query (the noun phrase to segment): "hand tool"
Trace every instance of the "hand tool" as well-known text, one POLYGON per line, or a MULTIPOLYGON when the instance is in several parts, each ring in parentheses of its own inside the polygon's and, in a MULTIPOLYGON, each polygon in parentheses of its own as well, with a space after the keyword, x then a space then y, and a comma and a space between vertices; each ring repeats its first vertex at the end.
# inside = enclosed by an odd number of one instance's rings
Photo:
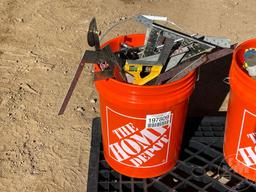
POLYGON ((184 60, 187 60, 196 56, 210 51, 219 46, 204 41, 188 35, 184 33, 168 28, 159 24, 153 23, 152 26, 150 35, 147 43, 145 48, 144 55, 147 56, 151 54, 154 54, 154 49, 159 45, 157 40, 162 36, 167 38, 171 38, 175 40, 182 39, 183 39, 183 41, 180 46, 183 47, 190 47, 190 51, 189 52, 184 58, 184 60))
POLYGON ((157 79, 154 80, 154 79, 147 83, 147 85, 159 85, 165 83, 169 83, 177 80, 185 76, 190 72, 194 70, 203 64, 209 63, 216 60, 221 58, 232 54, 233 52, 234 47, 230 48, 226 48, 218 50, 216 50, 210 53, 206 54, 206 53, 200 57, 193 60, 188 60, 173 68, 159 75, 157 79))
POLYGON ((130 64, 126 63, 124 67, 124 71, 125 71, 128 73, 133 76, 133 82, 131 83, 138 85, 143 85, 146 83, 159 75, 163 66, 161 65, 156 65, 138 64, 130 64))
MULTIPOLYGON (((126 60, 126 63, 124 69, 127 73, 132 75, 134 77, 131 83, 135 84, 142 85, 153 79, 158 76, 161 72, 163 67, 163 65, 158 62, 158 61, 160 54, 155 54, 157 55, 154 55, 134 60, 126 60)), ((183 47, 185 48, 180 48, 175 50, 171 55, 169 59, 169 61, 167 65, 166 70, 172 65, 174 67, 189 50, 187 47, 183 47)))
POLYGON ((85 53, 78 67, 74 77, 72 81, 68 91, 65 97, 62 105, 59 111, 58 115, 62 115, 64 112, 69 101, 76 86, 83 69, 85 64, 85 53))
POLYGON ((122 65, 118 62, 121 62, 116 57, 109 46, 104 47, 102 50, 100 49, 99 32, 97 29, 96 20, 94 17, 89 24, 89 29, 87 35, 87 39, 89 46, 94 47, 95 47, 95 51, 86 50, 78 67, 74 77, 72 81, 68 91, 65 97, 62 105, 59 111, 58 115, 59 115, 63 114, 77 84, 79 78, 81 74, 84 67, 85 63, 104 64, 108 67, 103 70, 105 71, 100 71, 94 72, 94 80, 103 80, 107 78, 115 77, 117 80, 122 81, 126 81, 126 77, 124 73, 122 71, 122 65), (105 64, 107 63, 108 65, 105 64))
MULTIPOLYGON (((147 85, 151 85, 156 84, 158 85, 165 82, 169 79, 173 78, 171 75, 172 68, 177 73, 184 74, 188 71, 196 68, 201 65, 199 61, 201 61, 202 64, 205 59, 205 57, 200 58, 200 59, 193 62, 193 60, 197 59, 200 55, 225 48, 230 48, 231 45, 229 40, 224 38, 220 38, 205 36, 193 35, 191 36, 181 32, 174 30, 153 22, 151 25, 151 31, 145 49, 144 54, 150 55, 155 53, 155 47, 159 46, 159 41, 158 40, 162 36, 167 38, 171 38, 175 40, 178 39, 183 39, 182 43, 181 43, 180 47, 186 47, 190 50, 185 54, 177 58, 164 69, 160 75, 156 78, 147 83, 147 85), (166 77, 164 81, 162 73, 166 77), (185 70, 187 66, 189 69, 185 70), (188 66, 184 65, 185 62, 188 66), (177 65, 180 63, 179 67, 177 65), (179 71, 184 70, 186 71, 179 71), (154 44, 154 46, 151 45, 154 44), (191 68, 190 65, 188 65, 191 64, 191 68), (184 69, 181 68, 184 67, 184 69)), ((175 79, 180 77, 180 75, 176 75, 175 79)), ((171 58, 169 62, 172 62, 171 58)))
MULTIPOLYGON (((191 72, 202 65, 203 64, 207 64, 222 58, 233 54, 233 51, 235 47, 230 47, 232 48, 227 48, 216 50, 210 53, 205 53, 207 60, 206 62, 197 62, 193 64, 188 65, 186 68, 185 64, 181 70, 177 73, 176 73, 166 82, 168 83, 172 82, 184 77, 185 76, 189 73, 191 72)), ((180 66, 182 66, 181 64, 180 66)))
MULTIPOLYGON (((88 52, 85 52, 83 56, 75 74, 68 91, 65 97, 62 105, 59 111, 58 115, 62 115, 63 114, 70 99, 76 86, 81 74, 84 67, 86 58, 88 59, 88 52)), ((96 51, 99 51, 100 49, 99 37, 99 33, 97 29, 96 19, 94 18, 93 17, 90 23, 87 35, 87 41, 90 47, 95 47, 96 53, 99 57, 100 56, 102 55, 96 51)))
MULTIPOLYGON (((150 24, 150 32, 147 31, 148 36, 144 52, 143 51, 144 58, 140 58, 140 61, 145 61, 144 57, 148 60, 147 58, 151 57, 152 55, 156 55, 157 51, 158 53, 161 46, 161 42, 163 38, 174 39, 172 40, 181 42, 179 45, 180 48, 188 48, 186 49, 190 50, 183 54, 176 57, 171 58, 168 59, 168 63, 165 63, 163 68, 161 69, 161 73, 165 72, 171 69, 179 64, 179 63, 187 61, 197 57, 205 53, 212 51, 213 49, 220 48, 219 45, 216 45, 211 42, 215 42, 220 42, 215 39, 211 39, 210 37, 206 38, 206 40, 210 41, 210 42, 204 41, 205 37, 203 36, 199 37, 194 36, 190 36, 181 32, 179 32, 156 23, 152 22, 152 24, 150 24)), ((144 64, 149 64, 149 62, 144 62, 144 64)), ((227 46, 227 43, 225 42, 225 46, 227 46)), ((147 22, 146 26, 149 26, 147 22)), ((162 53, 163 51, 164 50, 159 51, 162 53)), ((153 63, 155 62, 151 62, 151 64, 153 63)), ((158 62, 161 63, 163 62, 158 62)))
POLYGON ((122 81, 126 81, 126 79, 125 74, 123 74, 120 66, 116 57, 112 52, 109 46, 107 46, 100 50, 94 51, 86 50, 82 59, 79 65, 71 84, 69 89, 64 100, 60 110, 58 114, 60 115, 63 114, 74 90, 84 67, 85 63, 101 63, 105 62, 110 66, 106 69, 103 70, 105 71, 100 71, 94 72, 94 79, 95 81, 99 80, 103 80, 109 78, 115 77, 117 80, 122 81))
POLYGON ((58 115, 63 114, 66 107, 74 90, 78 80, 81 74, 85 63, 93 63, 98 64, 100 70, 94 72, 94 80, 102 80, 108 78, 115 78, 116 80, 126 82, 127 80, 123 69, 134 77, 133 83, 142 85, 146 83, 148 85, 160 84, 174 81, 185 76, 188 73, 203 64, 211 61, 212 57, 219 58, 223 54, 227 54, 228 51, 233 49, 222 49, 230 47, 230 42, 226 39, 206 36, 190 35, 171 29, 156 23, 153 21, 158 20, 167 21, 167 18, 163 17, 150 16, 144 15, 140 15, 135 17, 136 20, 144 24, 148 27, 145 40, 145 46, 137 48, 132 48, 123 46, 120 53, 118 53, 118 58, 108 45, 101 50, 99 37, 100 33, 97 28, 96 19, 92 19, 89 25, 89 29, 87 35, 87 39, 89 46, 94 47, 95 51, 86 50, 76 72, 58 115), (127 59, 125 63, 124 59, 127 59))
POLYGON ((105 60, 109 65, 110 70, 113 71, 113 77, 117 80, 123 82, 127 82, 125 74, 122 68, 124 64, 123 65, 123 61, 116 56, 112 51, 109 45, 106 45, 102 50, 105 56, 105 60))
POLYGON ((158 40, 157 39, 157 37, 153 40, 149 40, 150 35, 152 39, 156 37, 150 33, 154 33, 154 30, 152 29, 152 25, 154 21, 166 21, 169 19, 166 17, 158 16, 142 15, 138 15, 134 17, 137 22, 144 24, 147 28, 144 43, 146 46, 147 42, 151 42, 152 48, 149 44, 148 46, 148 50, 145 50, 145 56, 151 55, 152 51, 154 51, 155 45, 157 45, 153 43, 154 40, 158 40))
POLYGON ((195 56, 202 54, 211 50, 215 48, 230 48, 231 44, 230 45, 230 40, 224 38, 220 38, 207 36, 191 35, 191 36, 181 32, 166 27, 161 25, 154 22, 150 25, 148 25, 148 22, 143 20, 139 20, 148 27, 150 26, 150 33, 146 43, 145 51, 144 52, 144 56, 154 55, 156 47, 160 46, 159 45, 159 40, 162 36, 164 37, 171 38, 175 40, 180 38, 184 39, 183 44, 182 42, 181 47, 192 46, 190 47, 195 49, 191 49, 190 53, 185 56, 184 59, 186 60, 195 56))
POLYGON ((180 62, 184 57, 188 51, 187 51, 185 52, 184 52, 178 55, 170 57, 169 61, 164 71, 165 72, 178 65, 180 62))

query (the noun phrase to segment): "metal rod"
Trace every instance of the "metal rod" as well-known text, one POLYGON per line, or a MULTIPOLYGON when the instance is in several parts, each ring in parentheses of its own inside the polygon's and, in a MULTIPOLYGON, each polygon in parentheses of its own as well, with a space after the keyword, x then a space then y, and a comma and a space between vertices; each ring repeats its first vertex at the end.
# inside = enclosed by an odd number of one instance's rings
POLYGON ((85 64, 84 60, 85 56, 85 53, 84 55, 80 63, 81 64, 79 64, 74 77, 67 93, 64 100, 62 105, 59 111, 58 115, 62 115, 64 112, 71 97, 76 86, 80 76, 83 70, 85 64))

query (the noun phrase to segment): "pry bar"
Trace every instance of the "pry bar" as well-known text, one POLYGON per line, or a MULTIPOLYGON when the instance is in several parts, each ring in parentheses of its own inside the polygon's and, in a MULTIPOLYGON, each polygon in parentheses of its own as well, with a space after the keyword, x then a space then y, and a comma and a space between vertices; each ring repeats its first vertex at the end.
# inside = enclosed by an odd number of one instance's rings
MULTIPOLYGON (((194 64, 186 68, 184 68, 182 72, 178 73, 169 80, 166 82, 169 83, 175 81, 179 79, 180 79, 185 76, 192 71, 204 64, 207 64, 219 59, 227 56, 233 53, 233 49, 228 48, 226 49, 221 49, 216 51, 209 54, 205 54, 206 60, 205 62, 196 61, 194 64)), ((203 58, 200 60, 203 61, 203 58)))
POLYGON ((193 61, 186 61, 183 63, 179 65, 174 68, 167 71, 159 75, 157 79, 154 81, 153 79, 151 83, 150 81, 148 85, 153 85, 151 84, 159 85, 165 83, 165 82, 168 83, 172 82, 185 76, 190 72, 197 68, 203 64, 209 63, 213 61, 229 55, 233 53, 233 49, 232 48, 228 48, 226 49, 221 49, 208 54, 205 54, 197 59, 193 61))

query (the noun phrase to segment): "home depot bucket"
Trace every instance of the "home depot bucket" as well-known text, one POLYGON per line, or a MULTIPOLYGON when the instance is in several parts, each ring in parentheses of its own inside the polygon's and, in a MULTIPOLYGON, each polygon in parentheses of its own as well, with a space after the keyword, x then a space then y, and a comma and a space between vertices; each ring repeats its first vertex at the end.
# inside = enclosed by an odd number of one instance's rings
POLYGON ((242 67, 244 63, 244 53, 246 49, 251 48, 256 48, 256 39, 252 39, 245 42, 238 46, 234 52, 230 72, 230 84, 231 88, 227 115, 225 135, 224 146, 224 155, 226 160, 230 167, 243 176, 253 181, 256 181, 256 80, 253 80, 242 67))
MULTIPOLYGON (((175 166, 180 149, 185 119, 188 105, 189 97, 194 89, 195 79, 195 72, 192 72, 180 80, 172 83, 158 86, 141 86, 120 82, 113 79, 104 80, 95 82, 96 87, 99 94, 103 145, 105 159, 111 167, 120 173, 129 177, 144 178, 148 178, 158 176, 167 172, 175 166)), ((133 34, 135 35, 121 36, 110 41, 105 44, 109 44, 114 52, 118 51, 121 43, 125 43, 131 46, 142 46, 144 43, 144 35, 140 34, 133 34)), ((94 70, 99 70, 96 64, 94 70)))

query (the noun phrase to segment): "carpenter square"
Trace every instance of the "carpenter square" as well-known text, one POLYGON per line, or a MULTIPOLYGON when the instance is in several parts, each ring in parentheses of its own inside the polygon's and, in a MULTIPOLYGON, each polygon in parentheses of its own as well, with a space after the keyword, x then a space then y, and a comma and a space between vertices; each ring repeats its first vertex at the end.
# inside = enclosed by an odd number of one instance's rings
POLYGON ((121 66, 118 66, 118 62, 111 50, 110 47, 106 46, 103 50, 100 49, 99 34, 98 30, 97 29, 96 20, 94 17, 89 24, 89 29, 87 35, 87 39, 89 46, 94 47, 95 47, 95 51, 92 51, 86 50, 83 56, 72 81, 68 91, 65 97, 62 105, 59 111, 58 115, 62 115, 64 112, 71 97, 79 79, 84 67, 85 63, 100 63, 104 61, 107 61, 110 67, 110 71, 109 69, 103 71, 95 72, 94 75, 94 80, 102 80, 104 79, 113 77, 115 75, 119 78, 125 80, 125 76, 123 74, 119 74, 119 73, 123 72, 119 70, 121 66))
POLYGON ((104 71, 100 71, 94 72, 94 79, 95 81, 100 80, 102 80, 113 77, 120 81, 126 81, 126 77, 125 76, 122 72, 121 68, 116 57, 112 52, 109 46, 105 46, 102 50, 98 50, 94 51, 86 50, 76 72, 69 89, 64 100, 60 110, 58 114, 59 115, 63 114, 77 84, 79 78, 81 74, 84 67, 85 63, 95 63, 93 64, 100 63, 106 61, 109 65, 109 69, 105 69, 104 71))
POLYGON ((175 40, 179 39, 183 39, 183 42, 181 43, 181 47, 190 47, 190 49, 189 53, 185 55, 182 59, 182 61, 188 60, 192 58, 200 55, 204 53, 209 52, 214 49, 217 48, 225 48, 229 46, 229 44, 226 39, 217 38, 200 36, 201 37, 195 36, 191 36, 186 34, 167 27, 161 25, 154 22, 151 26, 151 31, 147 41, 144 53, 144 57, 145 56, 155 55, 156 49, 159 45, 159 40, 161 37, 170 38, 175 40))

